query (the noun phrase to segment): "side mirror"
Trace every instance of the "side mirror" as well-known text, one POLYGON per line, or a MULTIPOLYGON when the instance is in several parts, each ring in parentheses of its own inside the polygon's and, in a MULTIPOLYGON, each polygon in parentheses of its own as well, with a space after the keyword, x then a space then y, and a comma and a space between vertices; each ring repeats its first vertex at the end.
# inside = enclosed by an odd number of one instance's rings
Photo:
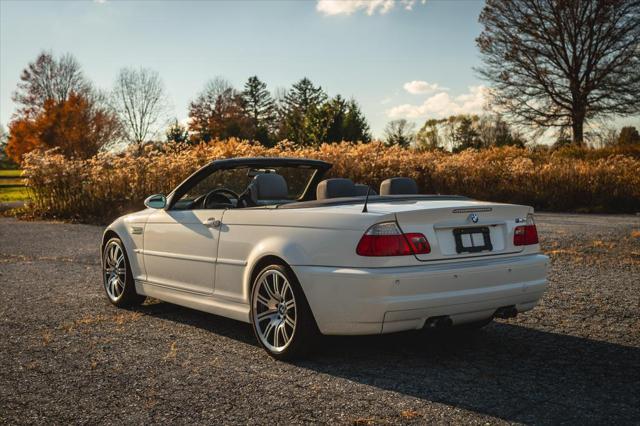
POLYGON ((165 195, 161 194, 155 194, 150 196, 144 200, 144 205, 149 208, 156 209, 163 209, 166 205, 167 200, 166 199, 165 195))

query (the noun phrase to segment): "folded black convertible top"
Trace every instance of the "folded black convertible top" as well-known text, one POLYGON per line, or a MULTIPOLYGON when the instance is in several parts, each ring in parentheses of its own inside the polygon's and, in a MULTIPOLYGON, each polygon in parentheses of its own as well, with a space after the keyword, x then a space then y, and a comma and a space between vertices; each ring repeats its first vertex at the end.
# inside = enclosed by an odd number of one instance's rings
MULTIPOLYGON (((293 209, 344 205, 359 204, 364 203, 366 196, 358 196, 354 197, 345 197, 306 201, 288 203, 279 205, 275 208, 282 209, 293 209)), ((450 200, 471 200, 469 197, 453 195, 377 195, 373 196, 369 196, 368 204, 373 204, 382 202, 401 201, 450 200)))

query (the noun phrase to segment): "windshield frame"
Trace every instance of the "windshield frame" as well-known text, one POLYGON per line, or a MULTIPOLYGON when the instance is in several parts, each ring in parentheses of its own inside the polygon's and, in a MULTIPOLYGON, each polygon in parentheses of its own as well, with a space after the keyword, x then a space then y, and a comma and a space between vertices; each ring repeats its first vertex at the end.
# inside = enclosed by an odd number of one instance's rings
POLYGON ((316 160, 300 158, 277 158, 260 157, 256 158, 237 158, 218 160, 213 161, 198 170, 181 183, 168 195, 165 210, 172 210, 175 204, 184 195, 201 181, 216 171, 250 167, 251 168, 288 167, 301 167, 313 169, 315 170, 311 176, 302 194, 296 201, 308 201, 312 199, 317 185, 326 173, 332 166, 332 164, 320 160, 316 160))

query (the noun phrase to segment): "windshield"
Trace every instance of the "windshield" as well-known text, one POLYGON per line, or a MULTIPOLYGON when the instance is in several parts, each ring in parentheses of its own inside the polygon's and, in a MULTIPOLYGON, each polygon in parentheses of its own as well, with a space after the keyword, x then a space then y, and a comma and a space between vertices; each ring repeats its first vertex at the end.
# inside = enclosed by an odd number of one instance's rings
MULTIPOLYGON (((298 200, 303 194, 317 168, 306 166, 278 166, 265 168, 245 167, 241 166, 237 168, 216 170, 202 178, 181 197, 174 205, 173 209, 218 208, 249 207, 253 206, 281 204, 298 200), (278 195, 277 199, 258 199, 256 193, 252 195, 249 187, 258 174, 276 174, 283 177, 286 187, 286 194, 283 190, 278 195), (243 204, 240 198, 245 199, 243 204)), ((266 189, 265 193, 273 192, 266 189)))

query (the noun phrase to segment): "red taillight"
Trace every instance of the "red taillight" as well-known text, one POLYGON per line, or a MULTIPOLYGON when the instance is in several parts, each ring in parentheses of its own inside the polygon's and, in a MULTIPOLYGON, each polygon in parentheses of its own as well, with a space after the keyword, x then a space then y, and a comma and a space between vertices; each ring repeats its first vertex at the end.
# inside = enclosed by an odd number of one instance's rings
POLYGON ((363 256, 401 256, 417 254, 425 254, 430 252, 430 247, 425 235, 418 233, 413 233, 403 234, 398 227, 395 222, 386 222, 372 226, 361 239, 356 250, 357 254, 363 256))
POLYGON ((383 235, 379 236, 371 235, 364 235, 361 239, 356 250, 357 254, 363 256, 400 256, 413 254, 406 240, 403 235, 383 235))
POLYGON ((518 226, 514 229, 514 237, 513 242, 515 246, 531 245, 540 243, 539 242, 536 225, 535 224, 533 215, 529 214, 526 221, 526 225, 518 226))
POLYGON ((412 249, 414 254, 426 254, 430 253, 430 247, 429 243, 427 239, 423 234, 419 233, 407 233, 409 234, 404 234, 408 241, 412 249))

